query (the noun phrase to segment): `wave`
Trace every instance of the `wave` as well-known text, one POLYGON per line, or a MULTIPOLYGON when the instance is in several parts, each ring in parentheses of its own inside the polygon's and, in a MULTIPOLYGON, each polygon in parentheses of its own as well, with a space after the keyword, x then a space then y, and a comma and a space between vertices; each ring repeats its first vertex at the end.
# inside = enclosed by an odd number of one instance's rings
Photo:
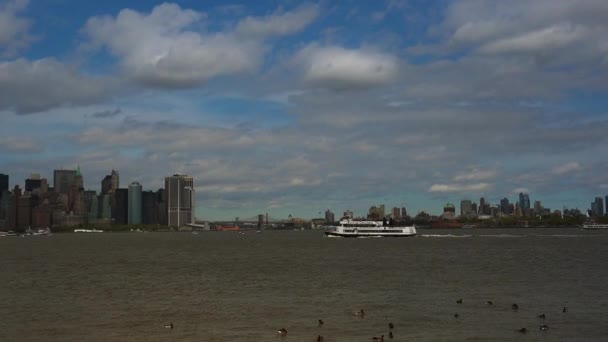
POLYGON ((447 238, 466 238, 473 237, 473 235, 463 235, 445 234, 422 234, 419 236, 424 237, 428 237, 447 238))
POLYGON ((523 235, 505 234, 486 234, 484 235, 478 235, 481 237, 487 237, 506 238, 517 238, 526 237, 530 235, 523 235))

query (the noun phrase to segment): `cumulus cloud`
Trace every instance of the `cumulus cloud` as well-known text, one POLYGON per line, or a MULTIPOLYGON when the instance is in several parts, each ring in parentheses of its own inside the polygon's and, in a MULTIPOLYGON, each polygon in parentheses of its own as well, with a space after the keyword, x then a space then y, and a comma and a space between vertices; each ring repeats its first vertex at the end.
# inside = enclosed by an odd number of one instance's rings
POLYGON ((552 173, 556 174, 557 175, 561 175, 571 173, 573 172, 582 170, 582 166, 577 162, 570 162, 557 166, 552 169, 552 173))
POLYGON ((312 84, 340 90, 347 89, 367 88, 391 83, 397 77, 398 69, 398 60, 392 55, 364 49, 348 49, 337 46, 328 46, 324 47, 313 44, 299 51, 294 60, 296 65, 303 69, 304 80, 312 84))
POLYGON ((31 62, 24 59, 0 63, 0 110, 10 110, 20 114, 40 112, 56 107, 74 105, 84 105, 94 103, 102 99, 108 95, 111 87, 109 79, 92 77, 82 74, 77 69, 69 67, 52 58, 47 58, 31 62))
POLYGON ((319 14, 319 9, 317 5, 309 4, 305 4, 294 10, 289 12, 279 12, 263 17, 248 17, 239 22, 235 30, 237 34, 248 37, 257 37, 261 38, 286 35, 295 33, 300 31, 310 24, 319 14))
POLYGON ((18 50, 28 45, 32 38, 29 34, 29 29, 31 24, 29 20, 19 15, 19 13, 27 7, 29 0, 13 0, 0 5, 0 51, 4 50, 4 54, 9 56, 13 54, 18 50))
POLYGON ((471 192, 475 191, 477 192, 486 190, 490 188, 490 184, 486 183, 476 183, 474 184, 434 184, 427 190, 430 192, 446 193, 455 192, 471 192))

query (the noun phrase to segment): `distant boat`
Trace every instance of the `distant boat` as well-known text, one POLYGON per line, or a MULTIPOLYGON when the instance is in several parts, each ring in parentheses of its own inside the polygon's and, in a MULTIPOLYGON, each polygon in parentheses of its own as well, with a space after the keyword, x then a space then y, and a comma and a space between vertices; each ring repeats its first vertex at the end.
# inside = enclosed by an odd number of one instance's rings
POLYGON ((608 224, 589 223, 587 223, 582 225, 582 229, 589 230, 593 230, 608 229, 608 224))
POLYGON ((341 220, 337 226, 330 226, 325 232, 326 236, 337 237, 407 237, 416 235, 416 230, 415 226, 387 226, 382 222, 363 220, 353 220, 349 218, 341 220))
POLYGON ((101 233, 105 232, 103 230, 93 229, 74 229, 74 233, 101 233))

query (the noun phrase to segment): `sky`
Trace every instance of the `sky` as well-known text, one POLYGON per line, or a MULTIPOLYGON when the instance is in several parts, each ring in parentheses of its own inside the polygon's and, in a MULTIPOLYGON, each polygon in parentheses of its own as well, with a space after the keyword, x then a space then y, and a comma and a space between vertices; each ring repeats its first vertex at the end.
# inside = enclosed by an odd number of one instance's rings
POLYGON ((422 210, 439 215, 445 203, 484 197, 495 205, 503 196, 515 201, 522 190, 551 209, 588 208, 595 197, 608 195, 608 0, 508 0, 272 1, 154 1, 0 0, 0 173, 10 174, 10 185, 21 184, 33 172, 52 180, 53 169, 81 167, 86 189, 100 190, 100 180, 114 168, 119 171, 122 188, 137 180, 149 191, 163 187, 165 176, 183 172, 195 178, 198 219, 248 218, 264 212, 275 218, 320 217, 327 208, 339 214, 348 209, 364 216, 370 206, 405 207, 412 215, 422 210))

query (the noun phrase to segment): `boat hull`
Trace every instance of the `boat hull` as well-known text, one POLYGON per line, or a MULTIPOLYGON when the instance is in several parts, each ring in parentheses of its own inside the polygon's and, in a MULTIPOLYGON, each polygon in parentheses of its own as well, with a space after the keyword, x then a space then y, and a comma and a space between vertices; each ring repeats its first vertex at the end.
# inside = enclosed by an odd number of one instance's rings
POLYGON ((411 234, 385 233, 387 234, 381 233, 343 233, 331 231, 326 231, 325 234, 326 236, 337 237, 354 238, 377 237, 412 237, 416 235, 417 234, 411 234))

